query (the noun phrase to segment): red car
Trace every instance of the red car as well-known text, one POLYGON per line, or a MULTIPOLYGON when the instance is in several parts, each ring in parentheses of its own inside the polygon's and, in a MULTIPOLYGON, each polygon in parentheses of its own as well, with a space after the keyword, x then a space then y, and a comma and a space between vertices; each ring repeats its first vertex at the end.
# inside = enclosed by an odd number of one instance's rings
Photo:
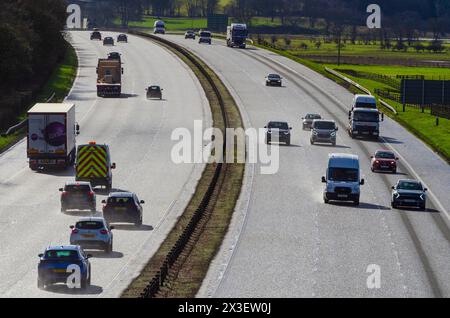
POLYGON ((377 150, 374 156, 371 156, 371 168, 372 172, 377 171, 390 171, 395 174, 397 171, 397 163, 398 159, 395 155, 394 152, 387 150, 377 150))

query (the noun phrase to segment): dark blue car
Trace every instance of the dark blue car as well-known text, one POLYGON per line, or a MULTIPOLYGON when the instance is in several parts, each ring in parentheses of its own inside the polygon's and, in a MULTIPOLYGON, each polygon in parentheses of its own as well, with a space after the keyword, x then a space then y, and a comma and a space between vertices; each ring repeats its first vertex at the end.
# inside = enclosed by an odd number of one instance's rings
MULTIPOLYGON (((56 246, 48 247, 43 254, 39 254, 40 260, 38 267, 38 288, 42 289, 57 283, 63 283, 67 284, 67 281, 74 272, 73 268, 79 268, 80 275, 79 280, 79 286, 75 286, 74 288, 78 288, 85 289, 90 286, 91 280, 91 266, 89 261, 90 255, 86 255, 82 248, 77 245, 68 245, 66 246, 56 246)), ((77 280, 72 280, 70 281, 74 282, 77 280)))

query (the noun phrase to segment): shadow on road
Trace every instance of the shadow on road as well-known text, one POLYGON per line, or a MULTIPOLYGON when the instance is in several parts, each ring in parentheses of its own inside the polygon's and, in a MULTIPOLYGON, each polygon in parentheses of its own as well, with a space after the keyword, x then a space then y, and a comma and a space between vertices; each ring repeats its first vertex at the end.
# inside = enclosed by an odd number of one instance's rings
POLYGON ((112 253, 107 253, 103 251, 94 250, 96 251, 94 251, 87 249, 84 250, 86 251, 94 257, 92 258, 109 259, 119 259, 124 257, 124 254, 120 252, 116 251, 110 252, 112 253))
POLYGON ((117 230, 128 231, 150 231, 154 230, 153 226, 149 225, 145 225, 137 226, 133 224, 118 224, 113 222, 109 224, 114 226, 114 230, 117 231, 117 230))
POLYGON ((73 289, 69 288, 65 285, 61 284, 55 284, 57 285, 52 285, 47 287, 45 290, 46 291, 54 293, 64 294, 69 295, 97 295, 103 292, 103 288, 99 286, 93 285, 92 285, 88 288, 85 290, 77 289, 73 289))

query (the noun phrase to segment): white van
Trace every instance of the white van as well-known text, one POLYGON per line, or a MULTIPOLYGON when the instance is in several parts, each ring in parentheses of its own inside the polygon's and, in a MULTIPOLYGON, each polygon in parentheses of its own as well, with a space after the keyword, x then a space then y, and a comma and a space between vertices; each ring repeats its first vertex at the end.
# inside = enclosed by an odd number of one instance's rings
POLYGON ((358 95, 358 94, 354 96, 351 109, 353 110, 356 108, 373 109, 377 109, 377 102, 375 97, 370 95, 358 95))
POLYGON ((355 205, 359 205, 360 199, 360 186, 365 184, 364 179, 361 179, 361 175, 358 156, 347 154, 330 154, 329 156, 328 167, 326 172, 326 176, 322 177, 322 182, 326 184, 323 194, 324 203, 329 203, 330 200, 337 201, 352 201, 355 205))

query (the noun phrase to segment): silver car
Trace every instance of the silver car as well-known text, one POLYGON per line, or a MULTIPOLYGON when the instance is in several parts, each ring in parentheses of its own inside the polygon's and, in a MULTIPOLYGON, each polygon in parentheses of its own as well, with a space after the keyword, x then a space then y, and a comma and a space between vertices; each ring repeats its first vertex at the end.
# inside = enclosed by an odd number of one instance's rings
POLYGON ((103 217, 85 217, 80 219, 75 225, 70 226, 71 229, 70 242, 71 245, 80 245, 84 249, 98 249, 103 250, 108 253, 111 253, 113 249, 113 235, 112 230, 115 228, 109 225, 103 217))
POLYGON ((311 132, 310 143, 313 144, 317 142, 324 143, 331 143, 334 147, 336 144, 336 137, 338 129, 335 122, 331 120, 314 120, 311 126, 311 132))

